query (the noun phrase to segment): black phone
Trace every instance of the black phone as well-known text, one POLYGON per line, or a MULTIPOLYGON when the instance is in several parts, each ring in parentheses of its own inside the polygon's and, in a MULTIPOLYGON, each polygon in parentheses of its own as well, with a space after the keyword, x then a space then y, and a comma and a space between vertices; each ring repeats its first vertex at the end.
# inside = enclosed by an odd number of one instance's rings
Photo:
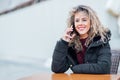
POLYGON ((73 26, 73 30, 70 34, 70 36, 72 36, 74 32, 75 34, 76 32, 75 27, 74 22, 72 28, 73 26))

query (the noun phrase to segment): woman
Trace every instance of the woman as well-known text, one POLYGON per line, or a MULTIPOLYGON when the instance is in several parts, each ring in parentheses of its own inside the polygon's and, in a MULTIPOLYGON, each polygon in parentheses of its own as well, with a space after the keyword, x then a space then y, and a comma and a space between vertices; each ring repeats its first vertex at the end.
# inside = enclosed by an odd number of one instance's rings
POLYGON ((74 73, 83 73, 104 74, 108 74, 110 73, 111 59, 111 51, 110 47, 109 42, 111 35, 110 31, 106 28, 104 28, 93 10, 89 7, 84 5, 80 5, 72 9, 71 13, 70 11, 70 16, 68 20, 68 26, 62 38, 58 41, 54 50, 52 62, 52 66, 51 67, 53 72, 58 73, 62 73, 66 71, 70 68, 74 73))

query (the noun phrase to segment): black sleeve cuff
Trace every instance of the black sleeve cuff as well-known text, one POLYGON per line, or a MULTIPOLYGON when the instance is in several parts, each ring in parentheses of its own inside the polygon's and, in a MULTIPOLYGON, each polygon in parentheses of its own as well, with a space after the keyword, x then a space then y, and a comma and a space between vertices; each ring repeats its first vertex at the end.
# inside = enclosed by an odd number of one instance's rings
POLYGON ((70 44, 61 38, 60 41, 66 45, 70 44))

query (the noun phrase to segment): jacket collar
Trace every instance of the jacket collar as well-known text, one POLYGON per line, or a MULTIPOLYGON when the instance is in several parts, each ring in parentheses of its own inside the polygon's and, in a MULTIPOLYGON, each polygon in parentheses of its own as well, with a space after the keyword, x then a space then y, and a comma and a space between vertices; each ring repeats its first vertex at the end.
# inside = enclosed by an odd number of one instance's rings
POLYGON ((100 35, 96 35, 93 39, 90 45, 92 47, 101 46, 99 45, 104 45, 104 44, 109 42, 111 37, 111 34, 110 29, 108 32, 107 30, 104 41, 101 40, 101 36, 100 35))

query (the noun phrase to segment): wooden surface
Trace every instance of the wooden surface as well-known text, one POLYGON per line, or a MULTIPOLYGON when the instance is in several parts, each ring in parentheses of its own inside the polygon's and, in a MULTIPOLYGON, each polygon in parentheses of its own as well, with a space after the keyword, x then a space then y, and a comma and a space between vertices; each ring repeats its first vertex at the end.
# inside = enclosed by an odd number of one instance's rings
POLYGON ((101 74, 35 74, 27 77, 24 77, 17 80, 120 80, 120 73, 119 75, 115 75, 101 74))

